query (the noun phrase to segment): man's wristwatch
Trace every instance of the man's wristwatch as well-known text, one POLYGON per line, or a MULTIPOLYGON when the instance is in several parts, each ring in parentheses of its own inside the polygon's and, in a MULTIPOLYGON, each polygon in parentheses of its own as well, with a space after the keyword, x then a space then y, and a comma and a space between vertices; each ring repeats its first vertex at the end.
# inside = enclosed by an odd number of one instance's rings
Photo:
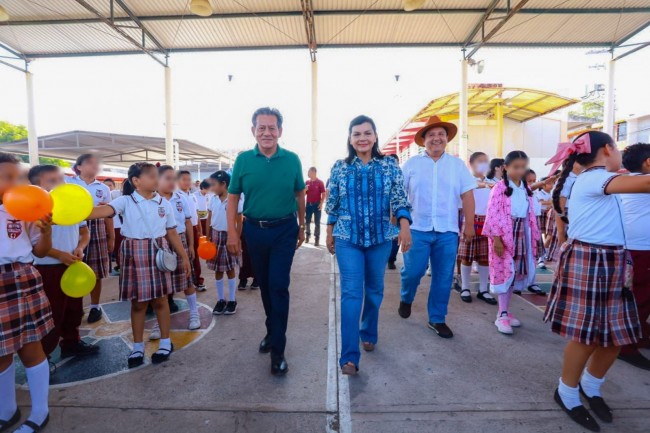
POLYGON ((305 225, 303 224, 304 225, 299 225, 299 227, 301 230, 305 230, 305 225))

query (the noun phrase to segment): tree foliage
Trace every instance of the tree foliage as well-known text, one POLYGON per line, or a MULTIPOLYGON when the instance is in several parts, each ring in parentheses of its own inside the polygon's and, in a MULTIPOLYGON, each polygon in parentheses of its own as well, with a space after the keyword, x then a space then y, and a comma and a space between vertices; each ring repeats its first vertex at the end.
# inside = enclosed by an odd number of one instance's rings
MULTIPOLYGON (((23 125, 15 125, 5 121, 0 121, 0 143, 5 143, 27 139, 28 135, 26 127, 23 125)), ((45 157, 39 157, 39 164, 50 164, 65 168, 70 166, 71 164, 61 159, 45 157)), ((19 155, 24 162, 28 163, 29 159, 28 155, 19 155)), ((0 144, 0 151, 2 148, 0 144)))
POLYGON ((570 110, 568 115, 578 117, 592 119, 597 122, 603 121, 604 115, 604 102, 601 100, 597 100, 593 101, 585 101, 581 103, 578 110, 570 110))

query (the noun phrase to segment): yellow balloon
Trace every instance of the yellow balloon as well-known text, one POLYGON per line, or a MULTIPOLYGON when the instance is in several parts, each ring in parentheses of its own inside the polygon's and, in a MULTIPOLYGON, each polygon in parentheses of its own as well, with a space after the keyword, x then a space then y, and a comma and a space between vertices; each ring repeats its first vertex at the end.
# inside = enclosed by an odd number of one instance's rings
POLYGON ((69 266, 62 276, 60 283, 62 291, 67 295, 74 298, 80 298, 90 293, 96 285, 96 276, 93 270, 85 263, 81 261, 78 261, 69 266))
POLYGON ((65 226, 77 224, 85 220, 90 214, 94 205, 93 199, 89 192, 80 185, 72 184, 63 184, 53 189, 50 193, 54 204, 52 212, 52 220, 54 224, 65 226))

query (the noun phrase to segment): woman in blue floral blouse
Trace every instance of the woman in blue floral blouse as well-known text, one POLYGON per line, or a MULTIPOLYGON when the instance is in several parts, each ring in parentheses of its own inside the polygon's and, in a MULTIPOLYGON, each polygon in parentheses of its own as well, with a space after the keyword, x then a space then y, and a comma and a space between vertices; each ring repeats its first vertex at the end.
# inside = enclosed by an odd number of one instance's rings
POLYGON ((392 240, 397 237, 404 253, 411 247, 410 217, 410 206, 405 192, 402 173, 394 158, 385 158, 379 151, 375 123, 368 116, 358 116, 350 122, 347 147, 349 154, 345 160, 339 160, 332 169, 326 211, 328 215, 327 246, 331 254, 336 254, 340 272, 341 296, 341 319, 342 353, 339 362, 344 374, 353 375, 357 373, 360 359, 359 341, 361 340, 364 350, 371 352, 377 342, 379 309, 383 298, 385 270, 391 250, 392 240), (397 219, 399 227, 391 223, 391 214, 397 219))

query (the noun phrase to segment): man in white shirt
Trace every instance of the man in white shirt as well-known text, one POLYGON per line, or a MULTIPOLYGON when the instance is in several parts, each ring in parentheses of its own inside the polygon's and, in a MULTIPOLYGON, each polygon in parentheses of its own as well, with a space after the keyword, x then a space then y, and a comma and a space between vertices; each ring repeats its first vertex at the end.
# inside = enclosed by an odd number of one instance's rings
MULTIPOLYGON (((420 146, 425 147, 425 152, 408 160, 403 167, 405 186, 412 208, 412 247, 404 256, 404 266, 401 272, 401 300, 398 313, 405 319, 411 315, 411 306, 421 279, 430 263, 432 274, 428 304, 429 328, 435 331, 441 338, 450 338, 454 335, 445 322, 458 246, 459 231, 458 214, 458 205, 461 200, 465 221, 474 221, 475 205, 472 190, 476 188, 476 182, 463 161, 445 152, 447 143, 455 137, 458 128, 453 124, 442 121, 434 115, 417 133, 414 140, 420 146)), ((464 228, 464 239, 469 242, 474 236, 474 224, 466 224, 464 228)))

